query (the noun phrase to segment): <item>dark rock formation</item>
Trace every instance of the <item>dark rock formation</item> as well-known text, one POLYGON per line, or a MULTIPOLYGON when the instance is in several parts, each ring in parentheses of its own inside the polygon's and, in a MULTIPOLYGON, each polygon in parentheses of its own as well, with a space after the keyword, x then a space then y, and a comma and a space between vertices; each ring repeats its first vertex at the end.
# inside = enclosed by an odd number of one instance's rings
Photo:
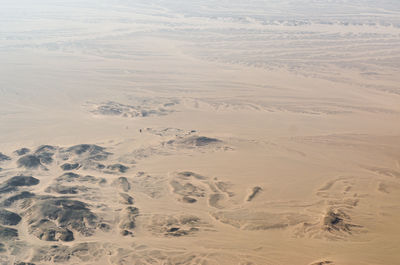
POLYGON ((64 173, 64 174, 56 178, 56 181, 59 182, 79 182, 83 183, 85 182, 95 184, 102 184, 106 183, 106 180, 103 178, 98 178, 89 175, 83 176, 82 175, 70 172, 66 173, 64 173))
POLYGON ((30 152, 30 149, 26 148, 23 148, 19 149, 15 151, 14 150, 14 154, 18 155, 19 156, 25 155, 26 154, 30 152))
POLYGON ((97 145, 85 144, 79 144, 81 145, 76 145, 68 148, 64 151, 80 156, 86 156, 88 159, 97 161, 101 161, 106 160, 111 153, 105 151, 105 148, 97 145))
POLYGON ((83 186, 67 186, 59 184, 54 184, 50 186, 44 191, 49 192, 54 192, 60 194, 76 194, 80 192, 85 192, 89 189, 87 187, 83 186))
POLYGON ((17 165, 20 167, 24 167, 27 169, 36 169, 40 166, 42 165, 39 157, 38 157, 34 155, 26 155, 17 160, 17 165))
POLYGON ((116 171, 121 173, 125 173, 129 168, 130 167, 127 167, 121 164, 115 164, 111 165, 108 165, 107 168, 108 169, 112 171, 116 171))
POLYGON ((2 183, 0 186, 0 193, 6 193, 11 192, 17 190, 17 187, 24 186, 30 186, 37 185, 39 182, 39 180, 31 176, 24 176, 20 175, 22 176, 15 176, 2 183))
POLYGON ((203 136, 190 136, 185 138, 176 140, 178 143, 190 146, 203 147, 208 145, 222 143, 222 141, 215 138, 211 138, 203 136))
POLYGON ((0 209, 0 224, 3 225, 16 225, 21 221, 21 217, 17 214, 4 209, 0 209))
POLYGON ((37 222, 29 226, 29 232, 37 237, 42 240, 47 241, 66 241, 64 242, 73 241, 74 239, 73 232, 68 229, 64 227, 59 227, 53 222, 47 219, 42 219, 37 222))
POLYGON ((44 196, 34 202, 32 206, 26 211, 30 224, 38 224, 44 219, 48 219, 58 224, 58 227, 65 229, 75 230, 79 232, 83 235, 88 236, 92 234, 97 224, 98 217, 93 213, 91 211, 86 203, 79 201, 61 197, 52 197, 44 196))
POLYGON ((33 255, 32 262, 37 262, 41 264, 46 263, 67 263, 72 258, 79 260, 83 263, 87 263, 90 256, 90 262, 92 263, 98 260, 102 257, 105 250, 100 248, 97 243, 86 243, 82 243, 76 244, 72 246, 56 245, 48 246, 44 246, 38 249, 33 255))
POLYGON ((131 188, 131 186, 129 182, 126 177, 120 177, 112 183, 116 186, 117 186, 117 187, 125 192, 129 191, 131 188))
POLYGON ((11 158, 7 156, 0 152, 0 162, 4 161, 8 161, 12 159, 11 158))
POLYGON ((129 204, 129 205, 133 204, 133 197, 132 197, 129 195, 125 193, 121 193, 119 194, 120 196, 120 202, 124 204, 129 204))
POLYGON ((359 225, 355 225, 350 223, 351 220, 349 215, 340 210, 336 210, 332 209, 328 211, 324 217, 322 222, 324 230, 331 233, 343 232, 349 234, 353 233, 352 232, 353 228, 357 227, 361 227, 359 225))
POLYGON ((60 166, 62 170, 67 171, 78 169, 81 166, 77 163, 66 163, 60 166))
POLYGON ((249 202, 253 200, 257 195, 258 193, 262 191, 262 188, 258 186, 254 187, 253 188, 251 194, 248 196, 247 201, 249 201, 249 202))
POLYGON ((16 202, 22 200, 31 199, 35 197, 35 194, 30 192, 24 191, 19 194, 12 196, 3 201, 2 204, 3 206, 8 207, 15 203, 16 202))
POLYGON ((0 241, 3 242, 7 242, 11 240, 14 240, 18 238, 18 230, 11 228, 5 227, 0 225, 0 241))
POLYGON ((196 203, 197 201, 196 199, 188 196, 183 196, 182 199, 183 202, 188 203, 196 203))
POLYGON ((130 206, 126 208, 125 208, 123 212, 121 213, 120 224, 119 226, 122 231, 126 230, 127 231, 134 229, 136 226, 136 219, 139 214, 139 209, 135 207, 130 206))

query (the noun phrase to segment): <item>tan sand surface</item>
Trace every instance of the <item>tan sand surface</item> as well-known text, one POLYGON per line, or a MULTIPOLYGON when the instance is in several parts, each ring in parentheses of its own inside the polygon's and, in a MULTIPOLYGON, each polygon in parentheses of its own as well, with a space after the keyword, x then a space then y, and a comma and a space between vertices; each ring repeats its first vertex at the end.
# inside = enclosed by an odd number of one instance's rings
POLYGON ((237 0, 97 1, 20 1, 3 0, 0 15, 0 264, 157 264, 376 265, 398 264, 400 260, 400 6, 396 1, 241 1, 237 0))

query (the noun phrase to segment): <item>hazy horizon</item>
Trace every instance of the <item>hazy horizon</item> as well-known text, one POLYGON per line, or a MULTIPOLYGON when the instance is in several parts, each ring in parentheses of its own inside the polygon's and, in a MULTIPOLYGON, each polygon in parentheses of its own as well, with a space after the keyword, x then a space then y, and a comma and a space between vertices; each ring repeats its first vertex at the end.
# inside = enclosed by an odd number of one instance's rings
POLYGON ((400 132, 400 1, 340 0, 257 0, 252 1, 134 0, 1 0, 0 8, 0 264, 200 264, 339 265, 394 264, 399 261, 400 132))

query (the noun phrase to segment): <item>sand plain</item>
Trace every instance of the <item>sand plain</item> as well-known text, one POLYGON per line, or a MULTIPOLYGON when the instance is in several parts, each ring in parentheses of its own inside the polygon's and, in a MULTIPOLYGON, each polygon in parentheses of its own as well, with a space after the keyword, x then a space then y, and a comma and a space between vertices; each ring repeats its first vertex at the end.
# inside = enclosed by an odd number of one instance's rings
POLYGON ((140 1, 22 1, 3 0, 0 14, 0 264, 225 264, 308 265, 337 264, 341 265, 396 264, 400 261, 400 90, 400 5, 395 1, 245 1, 140 1))

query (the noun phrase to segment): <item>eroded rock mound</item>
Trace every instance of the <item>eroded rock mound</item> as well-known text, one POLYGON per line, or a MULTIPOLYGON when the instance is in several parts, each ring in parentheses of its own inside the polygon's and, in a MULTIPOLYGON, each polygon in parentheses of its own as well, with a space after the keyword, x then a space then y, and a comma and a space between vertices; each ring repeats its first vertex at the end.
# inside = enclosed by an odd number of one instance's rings
POLYGON ((186 196, 186 195, 182 197, 181 201, 185 203, 190 203, 190 204, 198 202, 196 201, 198 200, 189 196, 186 196))
POLYGON ((4 209, 0 209, 0 224, 3 225, 13 226, 18 224, 21 220, 21 217, 17 214, 4 209))
POLYGON ((262 190, 262 188, 258 186, 255 187, 254 186, 250 194, 247 199, 248 202, 252 201, 262 190))
POLYGON ((0 152, 0 162, 4 161, 8 161, 12 159, 6 155, 4 155, 4 154, 0 152))
POLYGON ((199 217, 192 215, 172 216, 158 215, 154 215, 152 218, 151 223, 148 228, 154 233, 157 234, 169 237, 179 237, 184 236, 191 235, 199 231, 201 227, 206 225, 199 217))
POLYGON ((39 182, 39 180, 31 176, 25 176, 21 175, 19 176, 15 176, 2 183, 0 186, 0 193, 6 193, 11 192, 17 190, 18 187, 27 186, 33 186, 38 184, 39 182))
POLYGON ((98 162, 107 160, 111 153, 106 151, 106 148, 97 145, 91 144, 81 144, 75 145, 70 147, 61 149, 59 153, 60 158, 65 161, 70 160, 60 167, 66 171, 75 169, 79 168, 101 170, 106 166, 98 162))
POLYGON ((44 167, 44 165, 48 165, 52 163, 53 161, 53 157, 57 149, 56 147, 47 145, 42 145, 44 146, 40 146, 33 154, 24 155, 30 152, 28 148, 17 150, 18 154, 23 155, 22 157, 17 160, 17 164, 19 167, 23 167, 27 169, 36 169, 40 167, 44 167))
POLYGON ((92 235, 97 226, 99 218, 91 211, 86 203, 64 197, 41 196, 43 197, 38 197, 23 215, 27 216, 30 228, 39 238, 58 239, 66 241, 72 239, 72 234, 67 231, 74 230, 85 236, 88 236, 92 235))
POLYGON ((139 209, 135 207, 129 206, 122 211, 120 215, 120 221, 119 228, 121 229, 121 233, 123 236, 132 235, 133 235, 132 229, 133 230, 136 226, 136 218, 138 217, 139 213, 139 209))
POLYGON ((30 186, 37 185, 39 182, 39 180, 31 176, 25 176, 21 175, 19 176, 15 176, 9 179, 6 183, 9 186, 13 186, 15 187, 20 186, 30 186))
POLYGON ((30 152, 31 150, 27 148, 23 148, 19 149, 15 151, 14 152, 15 155, 21 156, 26 154, 30 152))
POLYGON ((78 169, 80 166, 80 164, 76 163, 65 163, 59 167, 61 168, 61 169, 65 171, 68 171, 78 169))
POLYGON ((7 207, 8 207, 19 201, 23 201, 24 206, 25 205, 30 203, 25 201, 28 200, 29 200, 35 197, 35 194, 30 192, 24 191, 16 195, 14 195, 4 200, 1 205, 7 207))
POLYGON ((64 182, 76 182, 85 183, 98 184, 102 184, 106 183, 106 180, 103 178, 98 178, 93 176, 87 175, 85 176, 78 174, 70 172, 68 172, 56 178, 56 181, 59 182, 63 183, 64 182))
POLYGON ((44 191, 51 193, 52 192, 60 194, 76 194, 88 191, 90 189, 84 186, 67 186, 60 184, 54 184, 50 186, 44 191))
POLYGON ((187 171, 183 171, 185 172, 181 172, 177 173, 177 177, 181 178, 182 179, 186 179, 186 180, 191 178, 192 177, 199 180, 206 180, 206 177, 203 176, 199 174, 193 172, 187 171))
POLYGON ((221 140, 214 138, 207 137, 203 136, 198 136, 194 135, 192 136, 184 137, 173 140, 168 141, 167 144, 172 144, 184 146, 189 147, 203 147, 211 145, 221 144, 222 142, 221 140))
POLYGON ((327 260, 323 260, 325 261, 319 261, 311 263, 310 265, 329 265, 327 264, 332 265, 334 264, 334 262, 327 260))
POLYGON ((123 104, 116 102, 110 101, 106 102, 96 105, 91 106, 91 112, 98 115, 113 116, 119 116, 129 118, 139 117, 156 116, 166 115, 174 110, 170 109, 177 103, 174 101, 169 101, 169 100, 165 103, 158 102, 154 102, 151 100, 144 100, 136 105, 129 105, 123 104))
POLYGON ((129 195, 125 193, 119 193, 120 199, 120 203, 124 204, 128 204, 129 205, 133 204, 133 197, 132 197, 129 195))
MULTIPOLYGON (((48 145, 43 145, 37 148, 32 154, 28 148, 22 148, 13 152, 20 157, 17 162, 18 167, 23 167, 27 169, 37 169, 39 168, 46 169, 46 165, 49 165, 56 159, 66 162, 60 166, 62 170, 67 171, 74 170, 82 167, 88 169, 104 169, 106 166, 98 162, 107 160, 111 153, 107 152, 104 147, 92 144, 80 144, 65 148, 48 145)), ((122 166, 120 170, 124 170, 122 166)), ((114 169, 118 171, 118 168, 114 169)))
POLYGON ((87 159, 97 161, 102 161, 106 160, 111 153, 105 151, 105 148, 97 145, 89 144, 79 144, 81 145, 76 145, 65 149, 65 153, 68 153, 82 157, 84 157, 87 159))
POLYGON ((123 191, 126 192, 130 190, 131 188, 131 186, 127 178, 125 177, 120 177, 114 181, 113 184, 113 185, 117 187, 123 191))
POLYGON ((301 236, 306 236, 310 237, 326 239, 335 240, 339 240, 347 237, 355 233, 363 232, 362 226, 353 224, 351 221, 350 215, 340 209, 334 208, 330 208, 320 219, 320 220, 314 223, 305 222, 304 224, 297 229, 298 230, 297 234, 301 236))
POLYGON ((11 240, 16 240, 18 237, 18 230, 14 229, 15 228, 11 228, 5 227, 0 225, 0 241, 3 242, 7 242, 11 240))
POLYGON ((218 180, 218 178, 210 179, 209 178, 193 172, 186 171, 176 173, 170 182, 170 186, 174 194, 178 195, 178 200, 184 203, 193 204, 199 201, 208 201, 209 206, 220 209, 225 208, 231 197, 235 196, 235 194, 229 190, 232 186, 230 183, 218 180))
POLYGON ((73 258, 77 259, 82 262, 94 262, 100 260, 104 255, 105 249, 99 247, 99 243, 81 243, 70 246, 56 245, 40 247, 40 248, 36 250, 33 256, 32 261, 33 262, 43 263, 44 262, 65 263, 69 261, 73 258))
POLYGON ((34 153, 40 160, 41 163, 47 165, 52 163, 53 161, 53 157, 55 153, 58 149, 58 147, 47 145, 43 145, 39 147, 34 153))
POLYGON ((221 222, 243 230, 261 230, 280 229, 285 228, 306 222, 309 218, 308 216, 298 213, 273 213, 261 211, 252 211, 245 209, 233 211, 222 211, 211 214, 217 220, 221 222))
POLYGON ((30 233, 34 235, 38 238, 45 241, 66 241, 66 242, 74 240, 74 236, 72 231, 64 227, 60 227, 58 226, 53 222, 47 219, 42 219, 37 222, 36 222, 29 227, 29 233, 30 233))
POLYGON ((174 180, 173 179, 170 183, 172 187, 175 194, 177 194, 181 195, 185 197, 205 197, 206 193, 206 189, 204 186, 200 185, 196 185, 189 182, 184 183, 174 180))
POLYGON ((40 158, 34 155, 26 155, 17 160, 17 163, 19 167, 24 167, 27 169, 36 169, 41 166, 42 166, 40 159, 40 158))
POLYGON ((189 138, 184 142, 188 144, 193 144, 196 146, 205 146, 211 144, 220 143, 221 141, 217 139, 213 138, 212 138, 201 136, 198 137, 194 136, 189 138))
MULTIPOLYGON (((116 164, 109 165, 108 164, 107 169, 112 172, 109 173, 117 172, 122 173, 126 173, 126 171, 130 168, 128 167, 118 163, 116 164)), ((107 171, 106 173, 108 173, 107 171)))
POLYGON ((324 230, 329 232, 332 233, 339 232, 343 232, 351 234, 352 228, 355 227, 359 227, 359 226, 351 224, 350 221, 351 220, 349 215, 340 210, 336 210, 332 209, 327 212, 322 221, 323 227, 324 230))
POLYGON ((59 147, 48 145, 43 145, 39 146, 35 151, 35 154, 50 153, 54 153, 58 148, 59 147))

